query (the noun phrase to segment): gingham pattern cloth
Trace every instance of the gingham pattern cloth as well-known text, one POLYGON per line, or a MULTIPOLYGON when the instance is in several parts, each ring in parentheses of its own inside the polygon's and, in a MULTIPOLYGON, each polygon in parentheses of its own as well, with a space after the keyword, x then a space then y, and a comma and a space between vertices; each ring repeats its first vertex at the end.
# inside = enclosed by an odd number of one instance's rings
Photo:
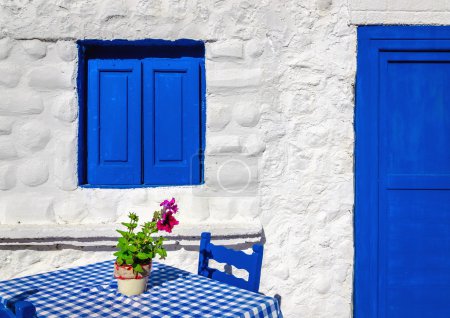
POLYGON ((117 283, 113 276, 113 261, 106 261, 90 265, 29 276, 0 282, 0 302, 11 308, 16 301, 25 300, 32 302, 36 308, 38 317, 152 317, 156 318, 169 317, 221 317, 272 318, 283 317, 276 299, 238 288, 166 265, 154 262, 147 290, 143 295, 128 297, 117 292, 117 283))

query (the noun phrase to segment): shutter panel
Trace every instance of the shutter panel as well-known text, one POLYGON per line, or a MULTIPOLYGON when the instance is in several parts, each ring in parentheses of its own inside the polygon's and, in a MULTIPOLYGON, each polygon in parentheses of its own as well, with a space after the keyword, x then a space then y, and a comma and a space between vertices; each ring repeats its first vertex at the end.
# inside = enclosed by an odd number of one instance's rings
POLYGON ((141 184, 141 63, 136 60, 89 60, 88 65, 88 90, 87 133, 88 154, 87 161, 88 165, 87 178, 89 184, 98 185, 130 185, 141 184))
POLYGON ((173 185, 198 184, 200 180, 200 106, 199 64, 197 59, 177 59, 179 60, 159 59, 147 59, 143 61, 144 69, 144 90, 143 95, 144 119, 143 123, 144 149, 144 183, 150 185, 173 185))

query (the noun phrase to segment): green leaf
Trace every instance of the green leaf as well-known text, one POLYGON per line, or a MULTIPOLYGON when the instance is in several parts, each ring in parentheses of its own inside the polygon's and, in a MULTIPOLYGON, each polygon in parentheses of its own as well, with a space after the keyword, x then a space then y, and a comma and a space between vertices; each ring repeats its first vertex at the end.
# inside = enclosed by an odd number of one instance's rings
POLYGON ((141 252, 140 251, 137 255, 138 258, 142 260, 145 260, 149 258, 149 255, 145 253, 141 252))
POLYGON ((136 264, 138 265, 134 266, 134 271, 138 273, 143 273, 144 271, 141 265, 140 264, 136 264))
POLYGON ((131 265, 135 264, 134 263, 133 257, 127 257, 126 260, 126 264, 131 265))
POLYGON ((123 264, 123 259, 119 257, 119 259, 118 257, 116 261, 119 266, 123 264))
MULTIPOLYGON (((117 232, 123 236, 123 238, 129 237, 128 236, 129 233, 125 231, 120 230, 116 230, 117 232)), ((120 242, 120 239, 119 240, 120 242)))
POLYGON ((159 248, 158 250, 157 248, 155 252, 159 255, 161 259, 164 259, 167 255, 167 253, 165 249, 163 248, 159 248))

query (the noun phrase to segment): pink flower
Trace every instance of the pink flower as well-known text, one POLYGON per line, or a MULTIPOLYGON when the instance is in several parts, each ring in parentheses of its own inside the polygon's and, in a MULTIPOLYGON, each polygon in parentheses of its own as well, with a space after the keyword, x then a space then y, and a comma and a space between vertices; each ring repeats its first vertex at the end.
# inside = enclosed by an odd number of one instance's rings
POLYGON ((176 203, 174 198, 173 198, 169 201, 170 200, 165 200, 159 205, 163 207, 163 213, 166 212, 170 212, 175 213, 178 211, 178 207, 176 203))
POLYGON ((173 213, 172 211, 168 211, 164 213, 163 212, 162 219, 158 220, 157 224, 157 229, 163 231, 167 231, 165 232, 171 233, 172 230, 174 226, 180 224, 178 223, 180 222, 173 217, 173 213))

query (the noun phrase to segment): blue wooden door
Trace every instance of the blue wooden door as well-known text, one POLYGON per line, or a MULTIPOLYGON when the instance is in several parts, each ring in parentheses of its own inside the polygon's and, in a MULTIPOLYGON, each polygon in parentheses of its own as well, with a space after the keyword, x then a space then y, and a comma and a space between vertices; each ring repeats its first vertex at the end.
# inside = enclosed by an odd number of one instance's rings
POLYGON ((356 198, 355 221, 355 316, 359 318, 384 317, 450 317, 450 27, 363 27, 358 30, 358 55, 356 121, 356 198))

